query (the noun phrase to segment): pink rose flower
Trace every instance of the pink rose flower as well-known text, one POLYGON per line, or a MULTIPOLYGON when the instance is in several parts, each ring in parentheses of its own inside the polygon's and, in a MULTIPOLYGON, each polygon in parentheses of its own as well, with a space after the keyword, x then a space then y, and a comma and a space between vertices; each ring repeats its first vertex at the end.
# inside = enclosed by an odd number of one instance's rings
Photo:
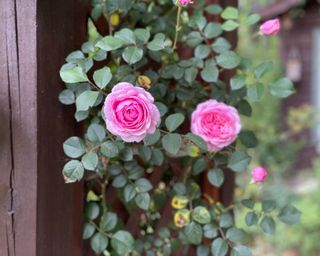
POLYGON ((280 29, 280 22, 278 18, 277 19, 269 20, 264 23, 260 26, 260 33, 264 35, 274 35, 278 34, 278 33, 280 29))
POLYGON ((252 171, 252 180, 257 183, 263 183, 266 178, 268 174, 266 170, 263 167, 259 166, 257 167, 255 167, 252 171))
POLYGON ((157 126, 160 121, 160 113, 154 103, 154 99, 150 93, 139 87, 136 87, 130 83, 122 82, 115 85, 110 94, 106 98, 103 109, 107 129, 111 133, 122 138, 121 139, 126 142, 140 142, 145 138, 147 134, 151 134, 155 132, 157 126))
POLYGON ((192 0, 178 0, 178 4, 182 6, 185 6, 192 3, 192 0))
POLYGON ((201 137, 207 143, 209 151, 218 151, 229 145, 235 141, 241 129, 241 124, 239 115, 237 111, 234 107, 216 101, 211 99, 199 104, 194 112, 192 113, 191 128, 192 133, 201 137))

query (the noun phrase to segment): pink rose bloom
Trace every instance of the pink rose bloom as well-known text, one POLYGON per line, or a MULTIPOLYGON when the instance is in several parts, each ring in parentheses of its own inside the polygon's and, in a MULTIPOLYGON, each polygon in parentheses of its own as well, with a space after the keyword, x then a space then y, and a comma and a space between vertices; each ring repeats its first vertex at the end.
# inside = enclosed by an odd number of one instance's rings
POLYGON ((255 167, 252 171, 252 180, 257 183, 263 183, 266 178, 268 174, 266 170, 263 167, 259 166, 257 167, 255 167))
POLYGON ((207 143, 209 151, 218 151, 229 145, 235 141, 241 129, 241 124, 239 115, 237 111, 234 107, 216 101, 211 99, 199 104, 194 112, 192 113, 191 128, 192 133, 201 137, 207 143))
POLYGON ((192 0, 178 0, 179 5, 184 6, 185 6, 192 3, 192 0))
POLYGON ((260 26, 260 33, 262 33, 264 35, 274 35, 278 34, 278 33, 280 29, 280 22, 278 18, 277 19, 269 20, 264 23, 260 26))
POLYGON ((129 83, 124 82, 116 84, 110 93, 106 98, 103 109, 107 129, 113 134, 120 137, 124 142, 140 142, 145 138, 147 134, 151 134, 155 132, 157 126, 160 121, 160 113, 154 103, 154 99, 150 93, 139 87, 136 87, 129 83))

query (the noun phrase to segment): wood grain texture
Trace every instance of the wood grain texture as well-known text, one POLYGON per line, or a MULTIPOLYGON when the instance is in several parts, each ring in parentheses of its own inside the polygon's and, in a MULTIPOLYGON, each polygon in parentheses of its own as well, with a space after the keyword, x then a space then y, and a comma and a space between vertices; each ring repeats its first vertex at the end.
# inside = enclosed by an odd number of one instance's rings
POLYGON ((35 3, 31 1, 23 2, 8 0, 1 0, 1 16, 3 20, 1 24, 1 67, 0 71, 1 81, 0 93, 1 101, 1 118, 4 122, 1 133, 0 147, 2 152, 0 162, 1 170, 0 177, 1 183, 0 188, 1 194, 0 255, 35 255, 36 247, 35 241, 36 237, 36 190, 37 168, 36 153, 37 149, 36 142, 37 123, 36 116, 36 96, 33 89, 36 84, 36 68, 27 69, 36 66, 36 38, 35 15, 35 3), (23 27, 20 26, 21 19, 25 19, 23 27), (28 243, 25 242, 28 237, 28 243))
POLYGON ((85 36, 87 1, 68 1, 0 0, 1 7, 0 12, 1 21, 0 26, 0 77, 1 81, 0 94, 0 116, 2 123, 0 129, 0 256, 71 255, 80 255, 81 251, 82 200, 81 185, 75 186, 68 186, 64 184, 61 173, 64 160, 61 148, 61 142, 76 131, 74 122, 64 122, 72 118, 72 113, 59 104, 57 97, 62 85, 58 76, 59 66, 64 62, 64 58, 67 53, 79 47, 85 36))

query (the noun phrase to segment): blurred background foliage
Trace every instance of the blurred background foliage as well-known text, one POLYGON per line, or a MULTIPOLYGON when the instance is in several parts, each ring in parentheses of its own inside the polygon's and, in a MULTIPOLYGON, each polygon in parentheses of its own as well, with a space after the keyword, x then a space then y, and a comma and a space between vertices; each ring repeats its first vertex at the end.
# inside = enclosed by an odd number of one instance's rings
MULTIPOLYGON (((250 153, 254 156, 252 166, 261 165, 267 168, 269 172, 268 181, 264 183, 263 187, 258 187, 254 185, 245 187, 248 175, 239 176, 237 182, 241 186, 236 192, 236 197, 243 196, 254 197, 265 200, 272 199, 276 200, 278 205, 283 205, 286 200, 293 202, 303 213, 301 223, 292 227, 282 224, 278 225, 275 236, 266 235, 258 228, 248 228, 243 219, 249 210, 244 208, 236 209, 236 216, 239 226, 245 229, 250 235, 248 239, 254 248, 253 256, 320 256, 320 219, 319 215, 320 209, 320 159, 315 158, 309 169, 297 170, 295 162, 301 149, 306 145, 307 141, 302 132, 311 128, 319 117, 319 113, 309 105, 304 104, 297 108, 290 108, 284 121, 281 106, 281 100, 271 97, 266 91, 263 100, 255 104, 253 108, 253 119, 243 120, 245 128, 255 131, 259 142, 258 147, 250 153), (264 198, 266 194, 269 198, 264 198)), ((266 82, 274 80, 283 75, 283 66, 280 59, 279 46, 279 38, 275 37, 266 39, 262 37, 252 37, 252 32, 245 28, 240 28, 238 50, 243 55, 258 63, 266 59, 271 60, 276 67, 274 72, 265 77, 266 82)), ((273 2, 266 0, 240 0, 241 9, 244 15, 251 13, 252 9, 273 2)))

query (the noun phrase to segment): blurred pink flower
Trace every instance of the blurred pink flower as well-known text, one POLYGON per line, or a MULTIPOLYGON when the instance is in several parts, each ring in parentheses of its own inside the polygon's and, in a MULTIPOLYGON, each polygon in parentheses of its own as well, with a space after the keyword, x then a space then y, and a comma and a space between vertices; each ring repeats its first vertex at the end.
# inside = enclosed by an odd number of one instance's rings
POLYGON ((192 3, 192 0, 178 0, 179 5, 184 6, 185 6, 192 3))
POLYGON ((192 133, 199 136, 207 143, 209 151, 218 151, 229 145, 235 141, 241 129, 241 124, 239 115, 237 111, 234 107, 216 101, 211 99, 199 104, 194 112, 192 113, 191 128, 192 133))
POLYGON ((269 20, 264 23, 260 26, 260 30, 261 34, 266 35, 274 35, 278 34, 278 33, 280 29, 280 21, 277 17, 277 19, 269 20))
POLYGON ((257 183, 263 183, 266 178, 268 174, 266 170, 263 167, 259 166, 257 167, 255 167, 252 171, 252 180, 257 183))
POLYGON ((129 83, 124 82, 116 84, 110 93, 106 98, 103 109, 107 129, 113 134, 120 137, 124 142, 139 142, 143 140, 147 134, 151 134, 155 132, 157 125, 160 121, 160 113, 154 103, 154 99, 150 93, 139 87, 136 87, 129 83))

